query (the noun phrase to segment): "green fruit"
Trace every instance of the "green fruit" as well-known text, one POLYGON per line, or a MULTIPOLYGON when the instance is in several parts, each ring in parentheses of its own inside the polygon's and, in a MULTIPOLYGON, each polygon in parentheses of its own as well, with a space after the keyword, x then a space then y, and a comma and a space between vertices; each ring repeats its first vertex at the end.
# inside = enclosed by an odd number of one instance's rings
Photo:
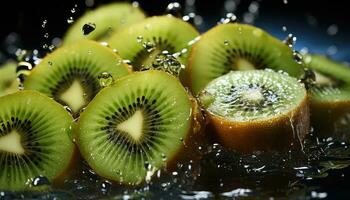
POLYGON ((286 72, 295 77, 299 77, 302 73, 302 68, 294 59, 292 50, 289 47, 267 33, 260 29, 249 25, 235 23, 233 24, 222 24, 213 28, 201 36, 201 39, 193 46, 189 60, 189 64, 185 70, 183 81, 185 85, 189 86, 195 95, 201 90, 212 80, 233 70, 246 70, 270 68, 276 70, 281 70, 286 72))
POLYGON ((135 185, 148 180, 156 171, 165 167, 171 168, 175 166, 179 161, 189 157, 194 151, 190 148, 194 143, 191 137, 193 130, 193 117, 194 111, 192 103, 186 91, 178 80, 174 77, 164 72, 155 70, 140 72, 136 72, 119 80, 113 85, 104 89, 93 99, 80 118, 76 135, 78 146, 82 155, 95 172, 101 176, 114 181, 124 184, 135 185), (190 152, 184 153, 185 150, 190 152))
POLYGON ((69 29, 63 39, 63 43, 66 44, 79 40, 83 39, 100 40, 108 38, 111 34, 117 31, 122 28, 132 24, 136 22, 141 21, 145 18, 144 12, 137 7, 135 7, 128 3, 110 3, 112 4, 105 5, 93 10, 86 13, 74 23, 69 29))
POLYGON ((0 96, 15 92, 17 89, 18 84, 16 78, 16 64, 17 63, 9 61, 11 62, 8 62, 2 66, 0 66, 0 96))
POLYGON ((188 43, 196 38, 199 34, 190 24, 172 16, 158 16, 154 17, 148 18, 146 20, 130 26, 113 35, 108 41, 109 44, 112 48, 117 50, 121 57, 130 61, 135 70, 139 70, 143 68, 152 67, 158 56, 160 56, 166 52, 171 54, 175 54, 181 63, 185 65, 187 64, 187 52, 190 47, 188 43))
POLYGON ((199 99, 205 110, 209 121, 209 129, 213 129, 213 132, 221 144, 228 148, 244 152, 251 152, 257 150, 279 150, 288 149, 294 143, 298 144, 302 142, 309 129, 309 112, 307 100, 307 93, 303 85, 294 78, 287 75, 269 70, 251 70, 249 71, 233 71, 214 80, 209 83, 200 94, 199 99))
POLYGON ((304 55, 304 61, 306 65, 315 72, 315 85, 310 89, 311 97, 311 122, 317 134, 328 136, 338 133, 342 134, 350 132, 350 69, 348 66, 338 63, 320 55, 304 55))
POLYGON ((72 110, 75 116, 76 116, 83 107, 85 107, 101 88, 100 80, 104 83, 106 78, 108 83, 110 79, 115 80, 129 73, 128 66, 122 62, 122 59, 110 49, 99 44, 99 43, 92 41, 84 40, 71 45, 63 46, 47 56, 35 67, 25 81, 24 84, 25 89, 37 90, 46 95, 53 98, 61 104, 69 106, 72 110))
POLYGON ((36 178, 40 176, 45 176, 50 182, 62 175, 72 160, 74 149, 74 145, 71 138, 71 127, 73 119, 63 107, 49 98, 34 91, 21 91, 16 93, 0 97, 0 189, 5 190, 23 190, 31 186, 32 182, 36 178))

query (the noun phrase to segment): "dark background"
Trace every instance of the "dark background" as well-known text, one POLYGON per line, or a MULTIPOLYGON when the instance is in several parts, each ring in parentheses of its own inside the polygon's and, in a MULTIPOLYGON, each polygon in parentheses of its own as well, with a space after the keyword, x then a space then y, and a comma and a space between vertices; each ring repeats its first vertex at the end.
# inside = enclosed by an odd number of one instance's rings
MULTIPOLYGON (((302 1, 290 0, 285 5, 284 0, 258 0, 260 5, 259 16, 255 24, 265 29, 282 40, 289 33, 293 33, 298 39, 297 43, 295 48, 299 50, 306 46, 312 52, 328 54, 336 59, 344 61, 350 61, 350 13, 346 1, 332 0, 306 0, 302 1), (333 24, 339 29, 336 35, 331 35, 327 34, 327 28, 333 24), (287 26, 287 31, 282 31, 283 26, 287 26)), ((1 52, 6 52, 9 43, 13 42, 14 38, 7 36, 11 33, 16 32, 10 36, 19 36, 20 40, 18 46, 25 49, 29 49, 36 48, 40 50, 43 44, 52 42, 53 38, 62 36, 70 25, 66 22, 69 17, 78 18, 86 9, 90 9, 111 1, 101 0, 95 0, 93 7, 86 7, 85 0, 67 1, 54 0, 38 1, 22 1, 8 0, 1 3, 0 10, 0 16, 2 20, 0 31, 1 52), (47 20, 46 28, 42 28, 43 20, 47 20), (76 12, 72 13, 71 9, 77 5, 76 12), (45 33, 49 34, 48 38, 43 37, 45 33)), ((199 27, 202 32, 215 25, 225 13, 224 8, 224 0, 196 0, 196 13, 203 17, 205 25, 199 27)), ((168 3, 174 1, 164 0, 140 0, 139 2, 142 9, 144 9, 148 15, 158 15, 163 14, 168 3)), ((241 19, 243 13, 247 11, 249 4, 253 1, 249 0, 240 0, 236 15, 241 19)), ((176 2, 180 2, 183 6, 186 0, 181 0, 176 2)))

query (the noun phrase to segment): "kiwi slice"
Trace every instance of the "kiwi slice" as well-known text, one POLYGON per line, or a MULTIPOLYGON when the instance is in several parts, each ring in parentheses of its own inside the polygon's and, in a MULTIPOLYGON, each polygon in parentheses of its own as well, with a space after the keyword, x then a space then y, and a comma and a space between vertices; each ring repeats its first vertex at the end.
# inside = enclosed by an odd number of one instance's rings
POLYGON ((2 96, 16 91, 17 89, 18 84, 16 78, 16 64, 17 63, 10 61, 1 66, 0 67, 0 96, 2 96))
POLYGON ((84 40, 70 45, 64 46, 58 49, 44 58, 32 71, 25 81, 24 84, 25 89, 37 90, 53 98, 60 103, 69 107, 76 116, 82 108, 86 106, 101 88, 99 76, 108 80, 108 76, 115 80, 129 73, 129 69, 127 65, 123 63, 121 58, 110 49, 93 41, 84 40))
POLYGON ((153 62, 157 59, 157 56, 161 56, 164 52, 177 55, 177 57, 182 64, 186 65, 187 61, 187 51, 190 46, 188 43, 196 38, 200 34, 190 24, 170 15, 165 16, 155 16, 138 23, 130 26, 118 32, 108 40, 109 45, 119 53, 121 57, 130 61, 135 70, 139 70, 145 67, 152 67, 153 62))
POLYGON ((101 40, 109 37, 109 35, 123 27, 127 26, 136 22, 141 21, 145 18, 143 11, 139 8, 132 5, 128 3, 110 3, 112 4, 105 5, 93 10, 86 13, 74 23, 69 29, 64 37, 63 43, 65 44, 73 42, 82 39, 101 40))
POLYGON ((201 36, 201 38, 192 48, 189 60, 189 64, 185 69, 183 81, 185 85, 189 86, 195 95, 201 90, 212 80, 233 70, 246 70, 270 68, 276 70, 282 70, 288 73, 292 76, 299 77, 302 73, 302 67, 294 59, 292 50, 286 45, 272 36, 260 29, 249 25, 234 23, 235 24, 221 24, 213 28, 201 36))
POLYGON ((139 184, 148 179, 159 169, 166 167, 171 170, 176 162, 189 159, 194 150, 190 150, 193 143, 192 137, 194 128, 193 125, 193 116, 194 112, 190 98, 186 91, 175 77, 170 75, 165 72, 156 70, 147 70, 149 71, 137 72, 120 79, 113 85, 100 91, 85 110, 80 117, 76 134, 78 146, 82 155, 97 174, 108 179, 118 182, 122 184, 133 185, 139 184))
POLYGON ((307 93, 303 85, 294 78, 287 75, 269 70, 251 70, 249 71, 233 71, 210 82, 200 93, 199 99, 205 110, 209 121, 209 129, 213 130, 218 140, 224 147, 244 152, 249 152, 257 150, 282 150, 290 147, 293 142, 301 142, 309 129, 309 112, 307 102, 307 93))
POLYGON ((51 181, 63 174, 69 165, 73 157, 74 149, 74 145, 71 138, 71 127, 73 119, 63 107, 49 98, 35 91, 21 91, 1 97, 0 98, 0 189, 9 190, 23 190, 29 188, 32 181, 39 176, 44 176, 51 181))
POLYGON ((306 65, 315 72, 316 78, 314 86, 310 89, 311 97, 311 123, 317 133, 321 135, 328 136, 332 135, 336 133, 342 134, 350 132, 350 68, 343 64, 335 62, 324 56, 320 55, 304 55, 304 61, 306 65))

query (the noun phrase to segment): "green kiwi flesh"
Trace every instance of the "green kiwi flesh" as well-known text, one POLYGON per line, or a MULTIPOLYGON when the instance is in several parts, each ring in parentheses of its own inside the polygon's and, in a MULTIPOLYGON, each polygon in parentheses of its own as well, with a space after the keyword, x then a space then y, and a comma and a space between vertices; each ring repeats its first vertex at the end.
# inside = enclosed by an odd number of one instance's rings
POLYGON ((50 181, 61 175, 66 169, 70 163, 74 152, 74 145, 71 138, 71 127, 73 119, 63 107, 51 99, 35 91, 21 91, 1 97, 0 98, 0 189, 11 190, 15 191, 29 189, 33 180, 40 176, 45 176, 50 181))
POLYGON ((10 61, 1 66, 0 67, 0 96, 8 94, 16 91, 17 90, 17 86, 16 73, 16 63, 11 61, 10 61))
POLYGON ((314 86, 310 88, 311 100, 311 122, 316 132, 320 136, 328 137, 330 136, 347 134, 350 130, 350 68, 343 64, 334 61, 322 55, 304 55, 304 61, 306 66, 315 71, 316 78, 314 86))
POLYGON ((153 62, 159 54, 165 51, 171 54, 183 52, 177 57, 181 63, 185 65, 187 64, 187 51, 190 47, 189 42, 196 38, 200 34, 190 24, 172 16, 166 16, 157 16, 148 18, 141 22, 132 25, 122 30, 111 36, 108 42, 111 48, 116 49, 122 58, 130 61, 135 70, 139 70, 145 67, 151 67, 153 62))
POLYGON ((184 140, 186 140, 191 128, 192 104, 186 91, 175 77, 170 75, 165 72, 154 70, 147 70, 149 71, 137 72, 120 79, 115 84, 100 91, 82 114, 78 123, 78 128, 76 136, 78 146, 82 155, 95 172, 103 177, 123 184, 132 185, 136 185, 141 183, 148 179, 157 170, 165 167, 167 163, 172 162, 184 146, 184 140))
POLYGON ((63 39, 63 43, 66 44, 82 39, 100 40, 108 38, 111 34, 128 25, 141 21, 145 18, 143 11, 139 7, 135 7, 128 3, 112 3, 97 8, 97 9, 90 11, 86 13, 75 22, 73 24, 69 29, 63 39), (90 24, 88 23, 94 24, 96 29, 87 35, 83 35, 82 27, 86 24, 90 24))
POLYGON ((208 84, 212 80, 233 70, 246 70, 270 68, 276 70, 281 70, 286 72, 295 77, 299 77, 302 73, 302 68, 294 59, 292 50, 286 45, 261 29, 248 25, 235 23, 233 24, 224 24, 218 25, 202 35, 199 41, 192 48, 189 59, 189 63, 184 72, 185 76, 184 81, 185 85, 189 86, 195 95, 208 84))
POLYGON ((36 90, 48 96, 53 98, 61 104, 69 106, 76 116, 82 108, 85 107, 101 88, 99 77, 102 73, 107 73, 115 80, 129 73, 129 67, 123 63, 121 58, 110 49, 94 41, 84 40, 73 44, 64 46, 45 57, 32 71, 25 81, 24 84, 25 89, 36 90))

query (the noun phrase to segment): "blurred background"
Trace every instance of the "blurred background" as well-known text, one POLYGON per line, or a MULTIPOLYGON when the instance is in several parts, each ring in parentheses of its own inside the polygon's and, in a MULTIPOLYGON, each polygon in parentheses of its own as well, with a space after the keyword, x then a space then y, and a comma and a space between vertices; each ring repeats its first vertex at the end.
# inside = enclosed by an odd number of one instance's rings
MULTIPOLYGON (((346 5, 345 1, 337 0, 305 0, 303 1, 291 0, 199 0, 180 0, 178 1, 182 6, 183 15, 192 12, 200 16, 196 21, 198 29, 203 32, 212 27, 228 12, 234 12, 241 22, 254 24, 266 30, 277 37, 283 39, 290 33, 297 37, 297 42, 295 48, 300 51, 305 51, 326 54, 337 60, 350 62, 350 13, 346 5)), ((4 58, 18 47, 25 49, 42 49, 43 44, 52 43, 59 43, 59 39, 65 32, 70 25, 66 20, 70 18, 76 19, 87 10, 112 1, 102 0, 47 1, 29 1, 21 0, 19 1, 8 1, 0 7, 0 16, 2 20, 2 26, 0 30, 1 53, 0 57, 4 58)), ((159 15, 163 14, 168 4, 175 1, 167 0, 139 0, 138 2, 141 8, 149 15, 159 15)))

